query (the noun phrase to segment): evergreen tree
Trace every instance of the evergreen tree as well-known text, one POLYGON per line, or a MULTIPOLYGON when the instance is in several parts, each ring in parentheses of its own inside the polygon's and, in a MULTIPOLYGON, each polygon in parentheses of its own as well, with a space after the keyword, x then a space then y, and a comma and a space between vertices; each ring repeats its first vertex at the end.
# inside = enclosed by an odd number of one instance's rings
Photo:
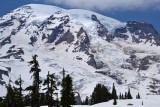
POLYGON ((68 75, 65 77, 63 77, 62 82, 61 98, 61 103, 62 107, 72 107, 70 105, 76 104, 75 103, 75 99, 73 91, 72 80, 72 78, 68 75))
POLYGON ((84 102, 84 105, 88 105, 88 96, 86 96, 86 98, 84 102))
POLYGON ((136 99, 140 99, 140 95, 138 91, 138 96, 137 94, 136 99))
POLYGON ((15 107, 24 107, 24 102, 22 92, 21 94, 19 88, 13 87, 14 97, 15 97, 14 100, 15 98, 14 104, 15 102, 15 107))
POLYGON ((125 99, 123 93, 122 95, 122 99, 125 99))
POLYGON ((105 102, 111 99, 111 95, 108 90, 106 86, 102 85, 101 86, 101 102, 105 102))
POLYGON ((23 81, 24 82, 21 78, 21 74, 20 76, 15 82, 15 84, 19 86, 18 91, 19 89, 20 96, 24 96, 22 94, 23 89, 22 86, 23 81))
POLYGON ((107 101, 111 99, 111 95, 108 91, 108 90, 104 85, 98 84, 97 83, 96 87, 95 87, 91 97, 91 100, 92 104, 97 104, 98 103, 107 101))
POLYGON ((31 96, 32 95, 28 94, 24 96, 24 105, 26 106, 30 106, 31 104, 31 96))
POLYGON ((44 81, 43 85, 47 85, 47 87, 42 90, 47 90, 46 93, 47 93, 46 98, 47 102, 49 107, 52 107, 53 105, 53 95, 55 90, 57 89, 56 84, 55 78, 55 74, 49 74, 49 71, 47 77, 48 78, 44 81))
POLYGON ((42 90, 46 90, 46 97, 45 102, 47 103, 44 103, 49 105, 51 103, 50 100, 50 93, 49 95, 50 91, 50 81, 49 74, 50 76, 49 72, 48 70, 47 78, 44 80, 43 85, 47 87, 42 90))
POLYGON ((100 103, 101 101, 101 84, 97 84, 95 88, 93 93, 95 98, 94 100, 94 104, 100 103))
POLYGON ((46 96, 45 93, 40 93, 39 96, 40 102, 40 106, 43 106, 48 104, 46 100, 46 96))
POLYGON ((117 100, 118 99, 114 98, 113 103, 113 105, 117 105, 117 100))
POLYGON ((122 96, 120 92, 119 99, 122 99, 122 96))
POLYGON ((130 92, 130 87, 128 90, 127 99, 132 99, 132 96, 130 92))
POLYGON ((51 101, 50 106, 51 107, 53 106, 53 102, 52 104, 53 100, 53 94, 55 94, 54 91, 57 90, 56 83, 56 82, 55 78, 56 80, 55 75, 54 73, 50 75, 49 74, 50 80, 50 87, 49 91, 50 97, 50 103, 51 101))
POLYGON ((5 107, 4 102, 4 98, 2 97, 0 97, 0 107, 5 107))
POLYGON ((124 99, 128 99, 128 95, 126 91, 125 94, 124 99))
POLYGON ((16 100, 18 104, 17 103, 17 107, 23 107, 24 105, 24 101, 22 92, 23 90, 22 86, 23 80, 22 81, 21 77, 20 75, 19 80, 18 78, 15 82, 16 85, 18 85, 18 88, 14 87, 14 89, 16 96, 16 100))
POLYGON ((32 60, 28 63, 32 66, 31 67, 30 73, 34 74, 32 75, 33 81, 33 85, 28 87, 28 88, 26 89, 31 91, 31 106, 34 107, 39 107, 39 94, 40 84, 41 82, 39 78, 39 71, 40 73, 41 69, 39 69, 39 64, 37 60, 37 55, 33 55, 35 56, 32 56, 32 60))
POLYGON ((10 83, 12 81, 10 80, 9 79, 9 83, 10 84, 6 85, 7 93, 3 102, 3 106, 6 107, 23 107, 24 106, 23 103, 23 98, 20 93, 19 88, 12 87, 10 83))
POLYGON ((14 96, 14 92, 12 87, 10 83, 10 79, 9 82, 9 83, 10 84, 6 85, 7 93, 5 97, 4 104, 3 103, 4 107, 13 107, 11 106, 15 107, 14 100, 15 102, 14 96))
POLYGON ((96 95, 95 97, 94 91, 91 96, 91 105, 96 104, 95 102, 97 101, 95 101, 96 97, 95 99, 96 95))
POLYGON ((62 72, 63 78, 65 78, 65 72, 64 67, 62 72))
POLYGON ((114 83, 113 82, 112 93, 112 99, 117 99, 117 94, 114 83))

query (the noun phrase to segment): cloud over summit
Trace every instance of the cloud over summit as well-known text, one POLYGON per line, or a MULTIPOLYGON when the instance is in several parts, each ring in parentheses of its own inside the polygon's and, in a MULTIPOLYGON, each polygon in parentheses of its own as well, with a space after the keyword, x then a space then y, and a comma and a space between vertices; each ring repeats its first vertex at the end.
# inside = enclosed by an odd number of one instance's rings
POLYGON ((108 11, 113 10, 130 10, 143 9, 141 10, 149 8, 155 9, 159 8, 160 4, 160 0, 44 0, 45 2, 59 5, 63 5, 73 8, 79 8, 88 9, 95 10, 93 9, 100 10, 104 10, 108 11))

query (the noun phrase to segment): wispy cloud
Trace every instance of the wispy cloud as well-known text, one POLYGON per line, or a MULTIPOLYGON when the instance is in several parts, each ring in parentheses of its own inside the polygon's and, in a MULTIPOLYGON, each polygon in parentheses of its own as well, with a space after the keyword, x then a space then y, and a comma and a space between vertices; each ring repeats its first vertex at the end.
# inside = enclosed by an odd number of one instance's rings
POLYGON ((79 8, 88 9, 95 10, 93 9, 100 10, 104 10, 108 11, 113 10, 137 10, 137 12, 140 8, 141 10, 149 8, 155 9, 154 8, 156 9, 159 8, 160 4, 160 0, 44 0, 45 2, 53 4, 62 5, 68 6, 72 8, 79 8))

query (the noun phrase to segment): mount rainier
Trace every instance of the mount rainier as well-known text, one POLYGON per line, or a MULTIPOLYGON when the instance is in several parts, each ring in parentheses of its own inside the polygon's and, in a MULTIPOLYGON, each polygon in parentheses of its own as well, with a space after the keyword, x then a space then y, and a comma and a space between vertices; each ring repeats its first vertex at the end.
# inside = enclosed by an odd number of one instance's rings
POLYGON ((114 82, 119 93, 120 92, 128 91, 128 86, 135 95, 139 92, 144 96, 148 94, 160 94, 160 34, 156 31, 152 25, 147 23, 134 21, 122 22, 87 10, 75 9, 70 9, 68 10, 53 6, 36 4, 30 4, 18 8, 5 15, 0 18, 0 88, 2 91, 1 96, 5 94, 5 84, 7 84, 10 77, 13 82, 21 75, 24 82, 24 87, 32 83, 30 78, 28 62, 32 59, 32 55, 37 54, 40 67, 42 71, 40 75, 42 79, 46 76, 48 71, 56 73, 57 81, 61 81, 63 67, 66 71, 66 73, 72 75, 74 90, 80 93, 83 99, 86 96, 90 96, 97 83, 105 84, 110 89, 114 82))

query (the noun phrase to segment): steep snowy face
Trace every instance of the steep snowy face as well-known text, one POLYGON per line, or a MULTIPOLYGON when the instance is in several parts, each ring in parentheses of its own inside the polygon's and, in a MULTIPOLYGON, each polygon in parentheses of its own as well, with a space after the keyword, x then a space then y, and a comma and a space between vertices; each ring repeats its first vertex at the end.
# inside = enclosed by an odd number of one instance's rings
POLYGON ((116 84, 119 91, 126 90, 130 87, 136 92, 143 90, 142 93, 146 94, 151 93, 157 94, 160 86, 160 65, 159 67, 160 57, 159 52, 160 38, 159 33, 154 29, 152 25, 142 22, 129 21, 126 24, 119 21, 90 11, 78 9, 72 9, 68 10, 53 6, 34 4, 26 5, 14 10, 0 18, 0 88, 5 91, 4 84, 8 83, 9 76, 13 81, 21 75, 25 82, 24 87, 32 83, 29 79, 31 75, 29 72, 29 67, 27 62, 31 60, 31 55, 37 54, 39 63, 42 70, 41 74, 41 78, 44 79, 48 71, 56 73, 57 78, 61 83, 62 69, 65 68, 67 73, 73 77, 75 91, 79 92, 84 97, 91 94, 95 85, 99 83, 106 85, 109 89, 113 82, 116 84))

